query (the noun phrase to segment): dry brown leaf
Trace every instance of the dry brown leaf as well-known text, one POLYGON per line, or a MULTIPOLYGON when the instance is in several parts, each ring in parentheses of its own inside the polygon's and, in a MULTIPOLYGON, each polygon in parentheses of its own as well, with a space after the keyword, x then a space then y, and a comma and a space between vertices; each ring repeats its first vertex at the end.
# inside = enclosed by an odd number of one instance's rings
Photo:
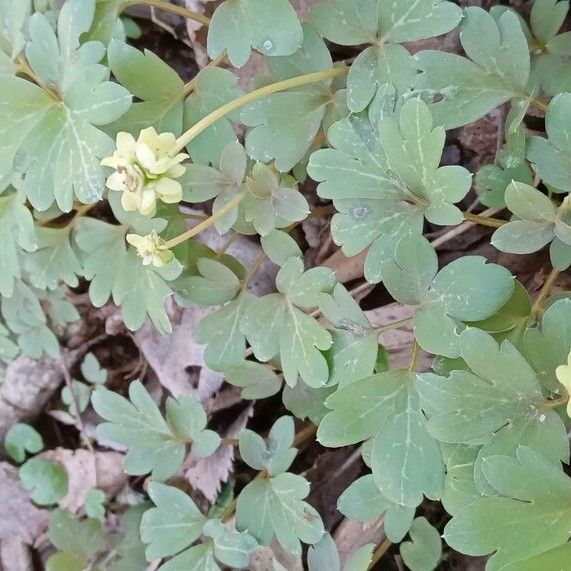
MULTIPOLYGON (((195 458, 191 456, 188 457, 183 468, 186 478, 193 488, 198 490, 211 502, 215 501, 220 490, 222 483, 228 481, 228 476, 232 470, 235 453, 234 446, 221 445, 212 456, 205 458, 195 458)), ((222 436, 232 438, 237 438, 239 434, 245 427, 248 420, 253 414, 253 404, 250 403, 246 409, 241 413, 222 436)))
POLYGON ((368 522, 360 522, 348 519, 344 519, 338 527, 333 535, 338 549, 342 565, 344 565, 347 559, 354 551, 367 544, 371 543, 378 545, 384 538, 383 524, 382 517, 368 522))
POLYGON ((14 540, 30 544, 46 529, 49 518, 49 511, 38 508, 32 504, 29 494, 21 486, 17 469, 3 461, 0 465, 0 540, 14 540))
POLYGON ((120 491, 127 482, 128 478, 123 471, 123 455, 115 452, 98 452, 92 453, 85 449, 71 450, 60 448, 41 453, 38 457, 58 462, 64 466, 68 475, 69 483, 69 489, 67 494, 59 503, 60 507, 69 509, 72 513, 77 513, 83 508, 87 493, 94 488, 102 489, 108 496, 113 496, 120 491))
POLYGON ((31 551, 27 545, 16 539, 12 538, 10 539, 2 540, 0 543, 0 571, 33 571, 34 568, 31 551))
POLYGON ((350 257, 345 256, 339 248, 328 258, 321 264, 324 266, 330 268, 335 271, 337 279, 340 283, 345 283, 362 277, 364 273, 364 262, 368 249, 354 256, 350 257))
POLYGON ((249 571, 275 571, 274 561, 280 564, 289 571, 303 571, 303 567, 301 558, 297 558, 286 552, 275 539, 270 546, 260 546, 251 553, 249 571))
POLYGON ((184 394, 193 394, 202 401, 210 397, 219 390, 223 382, 223 375, 210 370, 205 366, 203 357, 204 347, 193 341, 194 332, 201 319, 212 311, 208 309, 194 308, 182 311, 182 316, 179 323, 174 323, 172 333, 164 335, 158 332, 149 321, 134 335, 135 342, 156 374, 160 383, 175 397, 184 394))

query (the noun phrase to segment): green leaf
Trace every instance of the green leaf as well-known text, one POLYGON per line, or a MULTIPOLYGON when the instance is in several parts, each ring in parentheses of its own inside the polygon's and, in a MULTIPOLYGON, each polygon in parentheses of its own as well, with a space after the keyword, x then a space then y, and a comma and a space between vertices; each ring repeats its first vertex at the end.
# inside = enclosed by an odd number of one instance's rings
MULTIPOLYGON (((341 571, 341 564, 339 555, 336 544, 329 533, 326 533, 318 543, 310 547, 307 555, 308 571, 341 571)), ((366 571, 370 563, 374 546, 373 544, 366 544, 349 555, 343 568, 343 571, 366 571)))
POLYGON ((39 458, 34 458, 29 460, 19 468, 19 473, 21 482, 23 487, 30 492, 31 499, 36 503, 40 505, 47 506, 55 504, 67 494, 68 490, 68 477, 66 471, 62 465, 52 461, 39 458))
POLYGON ((89 291, 91 301, 97 307, 103 306, 112 294, 115 303, 121 306, 125 323, 132 331, 140 328, 148 314, 159 331, 166 332, 172 329, 164 308, 164 302, 174 292, 167 283, 178 277, 182 270, 180 264, 175 260, 163 268, 144 266, 132 247, 126 248, 125 235, 131 226, 132 231, 144 235, 154 230, 161 231, 166 224, 164 220, 158 219, 149 220, 136 215, 127 216, 118 205, 118 199, 111 199, 115 214, 124 225, 115 225, 87 217, 80 218, 76 224, 75 240, 83 253, 83 266, 86 279, 91 280, 89 291))
POLYGON ((11 297, 14 291, 14 284, 16 280, 22 277, 19 255, 21 249, 28 252, 33 252, 37 247, 36 231, 31 213, 25 205, 25 197, 20 193, 14 192, 0 197, 0 296, 11 297))
POLYGON ((210 430, 203 430, 207 422, 206 415, 200 404, 192 395, 181 396, 178 400, 170 396, 166 403, 166 421, 155 403, 140 381, 132 382, 129 388, 129 396, 131 401, 103 387, 98 387, 92 397, 92 403, 97 413, 108 422, 98 425, 97 430, 99 437, 119 443, 129 447, 125 462, 125 472, 134 475, 140 475, 152 472, 154 479, 163 480, 175 473, 182 463, 185 453, 185 443, 192 443, 193 454, 209 456, 219 444, 219 437, 210 430))
POLYGON ((400 43, 409 42, 441 35, 453 29, 461 19, 461 10, 451 2, 440 0, 429 0, 425 2, 418 2, 414 0, 405 0, 395 3, 382 0, 365 0, 357 4, 347 0, 333 0, 333 3, 319 3, 311 8, 311 20, 321 34, 335 43, 343 45, 357 45, 366 43, 389 42, 400 43))
MULTIPOLYGON (((325 114, 326 108, 331 99, 329 88, 333 80, 326 80, 295 88, 263 98, 244 108, 241 114, 241 120, 247 126, 252 128, 246 135, 246 149, 250 157, 258 161, 266 163, 273 159, 278 170, 282 172, 288 171, 303 159, 320 127, 325 114)), ((304 38, 302 47, 293 56, 272 58, 267 61, 271 76, 268 80, 275 82, 310 73, 333 68, 331 56, 324 42, 311 26, 306 24, 303 29, 304 38)))
POLYGON ((561 569, 565 569, 571 557, 571 543, 566 543, 558 547, 549 550, 541 554, 503 567, 503 571, 541 571, 561 569))
POLYGON ((1 297, 0 302, 1 312, 7 326, 17 337, 18 345, 22 352, 34 359, 39 359, 44 352, 54 358, 59 357, 59 343, 55 335, 47 326, 47 320, 39 299, 37 293, 20 280, 15 283, 12 297, 1 297))
POLYGON ((320 423, 317 435, 318 441, 326 446, 338 447, 373 438, 371 463, 374 479, 381 493, 393 502, 403 506, 416 507, 422 500, 423 495, 435 499, 441 496, 444 475, 441 455, 437 442, 428 433, 425 420, 420 408, 420 400, 413 383, 413 375, 404 369, 374 375, 341 388, 326 400, 326 406, 333 409, 320 423))
POLYGON ((129 0, 96 0, 96 6, 92 24, 90 29, 86 34, 86 39, 99 41, 107 45, 113 38, 125 39, 126 31, 126 18, 119 18, 128 5, 129 0))
POLYGON ((401 541, 410 528, 414 517, 415 508, 401 505, 390 500, 381 493, 376 484, 372 475, 367 475, 359 478, 348 487, 341 495, 338 500, 338 509, 342 514, 351 519, 367 522, 382 517, 384 530, 389 540, 396 543, 401 541))
POLYGON ((484 319, 491 316, 505 304, 513 294, 514 282, 510 272, 498 265, 487 263, 484 257, 476 256, 466 256, 453 261, 437 273, 437 255, 424 236, 407 235, 400 240, 395 252, 394 261, 386 263, 382 270, 384 285, 394 298, 406 304, 421 306, 414 316, 414 327, 416 339, 420 346, 428 352, 449 357, 458 357, 458 330, 462 321, 472 321, 484 319))
POLYGON ((252 222, 256 232, 262 236, 266 236, 277 228, 285 228, 296 222, 303 220, 307 217, 310 211, 307 201, 298 189, 288 186, 288 176, 281 180, 275 171, 262 163, 255 163, 251 174, 246 180, 246 187, 248 193, 242 204, 244 209, 244 217, 247 222, 252 222))
POLYGON ((83 269, 75 249, 71 241, 71 226, 60 229, 40 227, 36 229, 37 243, 37 249, 25 257, 24 266, 28 274, 31 285, 40 289, 56 289, 61 281, 72 287, 77 287, 79 283, 78 276, 82 276, 83 269))
POLYGON ((316 267, 304 272, 303 263, 299 258, 291 258, 281 268, 275 280, 279 293, 270 294, 256 300, 249 304, 242 318, 240 328, 254 350, 254 354, 259 361, 266 362, 279 355, 286 384, 295 385, 298 375, 307 384, 316 388, 328 382, 329 374, 326 358, 319 352, 329 348, 333 342, 330 333, 314 319, 301 310, 317 306, 323 294, 331 291, 335 283, 334 273, 330 270, 322 267, 316 267))
POLYGON ((351 112, 359 112, 366 108, 375 95, 378 89, 387 84, 392 84, 399 94, 406 92, 412 85, 416 73, 413 62, 408 51, 402 46, 393 44, 413 41, 441 35, 451 30, 460 22, 462 11, 451 2, 439 0, 429 0, 425 2, 418 2, 411 0, 389 3, 382 0, 368 0, 356 4, 348 0, 333 0, 333 3, 319 3, 311 8, 310 19, 320 33, 328 39, 342 45, 356 45, 364 43, 371 43, 376 45, 367 48, 358 55, 351 67, 348 78, 347 104, 351 112))
POLYGON ((98 360, 93 353, 89 352, 85 356, 80 366, 80 370, 85 380, 93 384, 104 384, 107 379, 107 370, 101 367, 98 360))
POLYGON ((446 470, 444 489, 441 500, 442 504, 448 513, 454 515, 459 511, 482 496, 476 487, 474 480, 474 467, 479 450, 479 446, 471 446, 460 444, 455 444, 441 443, 441 449, 445 464, 446 470))
POLYGON ((219 567, 214 558, 214 548, 213 544, 208 545, 204 544, 200 544, 186 550, 162 565, 160 567, 158 571, 219 571, 219 567))
POLYGON ((218 519, 209 519, 204 525, 202 532, 205 536, 211 538, 214 543, 214 555, 218 561, 233 568, 243 569, 248 567, 252 551, 257 547, 258 543, 249 533, 232 531, 218 519))
POLYGON ((89 563, 82 556, 72 553, 62 552, 58 552, 49 557, 49 558, 46 562, 46 571, 76 571, 84 569, 89 563))
POLYGON ((423 407, 430 417, 427 426, 431 435, 442 442, 470 444, 474 442, 483 443, 475 463, 475 483, 479 490, 490 495, 495 492, 489 489, 481 471, 488 457, 497 454, 513 454, 521 444, 540 451, 552 462, 569 460, 569 452, 565 426, 556 412, 545 407, 540 383, 533 369, 508 340, 499 345, 490 335, 471 327, 460 335, 460 353, 470 370, 453 370, 448 379, 428 372, 418 375, 417 387, 420 393, 423 407))
MULTIPOLYGON (((243 94, 237 85, 237 77, 229 70, 218 68, 206 68, 198 73, 194 79, 194 91, 185 99, 184 110, 184 130, 188 129, 210 113, 227 103, 239 97, 243 94)), ((237 118, 237 114, 230 114, 229 117, 220 119, 214 124, 192 140, 186 147, 194 163, 218 165, 221 153, 228 144, 236 141, 236 135, 232 126, 231 119, 237 118)))
POLYGON ((570 140, 571 128, 571 93, 562 93, 553 98, 549 105, 544 123, 548 139, 535 136, 529 139, 527 147, 527 156, 541 177, 544 182, 562 190, 568 190, 571 186, 571 144, 570 140))
POLYGON ((299 419, 308 419, 316 425, 320 423, 324 416, 329 412, 324 403, 327 397, 334 392, 336 387, 327 385, 321 388, 314 388, 310 387, 304 383, 297 383, 293 388, 286 384, 283 389, 282 398, 284 406, 299 419))
POLYGON ((422 72, 417 78, 417 88, 439 95, 442 99, 430 106, 435 122, 449 129, 473 122, 512 98, 520 99, 527 98, 526 90, 530 72, 530 60, 528 44, 517 14, 507 9, 496 21, 492 15, 478 7, 470 7, 465 10, 461 25, 460 39, 465 52, 470 59, 455 54, 439 51, 422 51, 415 55, 418 67, 422 72))
POLYGON ((505 191, 508 185, 513 181, 518 181, 529 185, 533 185, 533 179, 532 172, 528 164, 525 162, 515 167, 508 167, 498 158, 498 164, 492 165, 486 165, 477 171, 474 181, 476 187, 480 193, 478 198, 482 204, 490 208, 505 208, 505 191))
POLYGON ((411 571, 431 571, 436 568, 440 560, 442 553, 442 546, 439 532, 423 517, 419 517, 414 520, 409 533, 412 541, 403 542, 400 546, 400 553, 404 562, 411 571))
POLYGON ((507 564, 521 561, 567 542, 571 523, 571 481, 562 470, 533 450, 522 446, 517 450, 516 457, 498 456, 489 457, 484 464, 484 473, 487 480, 501 495, 497 497, 483 498, 469 505, 453 517, 444 530, 444 539, 452 548, 469 555, 485 555, 493 553, 486 567, 492 571, 502 568, 507 564))
POLYGON ((6 452, 15 462, 20 463, 24 462, 27 453, 31 454, 35 454, 43 450, 44 446, 43 440, 40 434, 30 425, 23 423, 15 423, 8 431, 5 436, 4 445, 6 452))
MULTIPOLYGON (((75 556, 85 562, 89 561, 102 547, 103 539, 103 535, 100 521, 91 518, 83 520, 76 519, 68 510, 55 509, 51 515, 48 530, 48 536, 50 541, 61 553, 57 555, 75 556)), ((61 569, 52 562, 54 571, 61 569)), ((73 571, 80 568, 70 567, 73 571)), ((72 561, 72 557, 66 557, 66 559, 72 561)))
POLYGON ((140 538, 140 524, 143 513, 149 508, 148 503, 144 502, 135 506, 129 507, 120 518, 122 533, 116 537, 114 548, 120 559, 112 564, 110 571, 139 571, 147 566, 147 561, 145 555, 145 547, 140 538))
MULTIPOLYGON (((32 68, 42 81, 58 93, 52 97, 40 87, 15 77, 6 79, 5 92, 8 99, 23 91, 37 102, 37 111, 32 110, 33 128, 24 130, 11 147, 12 157, 25 140, 26 168, 24 192, 34 207, 45 211, 55 200, 62 211, 72 210, 74 197, 87 204, 101 199, 106 174, 99 160, 110 154, 114 147, 112 139, 98 128, 118 119, 131 105, 131 95, 124 87, 109 81, 109 70, 99 63, 105 52, 103 44, 92 42, 80 45, 79 36, 90 28, 96 1, 68 0, 60 12, 58 22, 59 37, 55 33, 44 14, 36 13, 30 18, 30 31, 31 39, 26 48, 26 56, 32 68)), ((7 123, 8 130, 31 112, 25 108, 20 113, 16 107, 11 109, 13 116, 7 123)))
POLYGON ((244 353, 246 349, 246 335, 241 331, 240 324, 249 307, 254 303, 255 297, 248 292, 244 291, 234 300, 215 312, 203 318, 200 322, 195 332, 195 341, 206 345, 204 356, 205 362, 212 370, 224 372, 234 367, 240 366, 244 359, 244 353))
POLYGON ((133 104, 120 120, 110 126, 112 132, 127 131, 137 136, 141 130, 150 126, 154 126, 158 132, 171 132, 177 136, 182 134, 184 90, 184 83, 175 71, 152 52, 148 50, 142 52, 120 41, 115 40, 110 43, 108 50, 108 59, 111 70, 118 82, 128 89, 140 101, 133 104))
POLYGON ((61 399, 63 403, 67 408, 71 415, 77 416, 78 415, 85 411, 89 404, 92 392, 92 388, 84 383, 74 380, 71 383, 71 389, 67 386, 64 387, 61 392, 61 399))
POLYGON ((562 388, 555 375, 556 367, 566 362, 569 347, 571 347, 571 299, 560 299, 549 306, 543 315, 540 323, 535 327, 530 327, 525 331, 523 339, 523 351, 529 362, 536 372, 541 383, 548 397, 550 393, 561 394, 562 388))
POLYGON ((29 17, 31 10, 31 0, 7 0, 0 5, 0 49, 13 61, 21 52, 25 45, 26 37, 24 29, 29 17))
POLYGON ((236 512, 236 526, 238 530, 247 531, 263 545, 268 545, 274 536, 285 550, 295 556, 301 556, 301 547, 300 540, 309 544, 315 544, 322 538, 324 531, 321 519, 317 511, 303 500, 309 494, 309 483, 301 476, 288 473, 283 473, 265 480, 256 479, 246 486, 238 497, 236 512))
POLYGON ((148 493, 156 506, 148 510, 143 514, 141 522, 141 537, 144 542, 149 544, 146 550, 147 561, 150 561, 175 554, 190 546, 200 535, 206 519, 189 496, 175 487, 153 482, 149 487, 148 493))
POLYGON ((228 302, 233 299, 240 289, 240 280, 227 266, 216 260, 205 258, 199 258, 197 262, 198 271, 200 272, 201 276, 190 276, 187 281, 188 286, 187 297, 194 302, 205 306, 218 305, 228 302))
POLYGON ((228 0, 217 7, 209 26, 207 47, 210 58, 214 59, 226 50, 230 61, 236 67, 241 67, 248 61, 252 47, 267 56, 287 56, 297 51, 302 44, 303 34, 300 22, 295 11, 288 0, 228 0))
POLYGON ((85 498, 84 507, 86 515, 91 518, 96 519, 100 521, 104 521, 105 513, 105 493, 101 490, 93 487, 87 494, 85 498))
POLYGON ((377 333, 372 330, 368 320, 358 304, 344 286, 337 284, 333 291, 333 295, 325 295, 320 305, 321 312, 325 318, 337 328, 331 332, 333 344, 326 354, 330 372, 328 385, 337 385, 344 386, 352 382, 372 375, 377 361, 378 347, 377 333))
POLYGON ((353 256, 370 246, 365 263, 365 277, 372 282, 380 282, 383 264, 392 257, 397 243, 401 237, 409 233, 422 234, 423 214, 429 221, 439 224, 457 224, 463 219, 461 211, 452 204, 464 198, 471 185, 471 177, 467 170, 454 166, 439 168, 444 142, 444 130, 440 127, 433 129, 428 107, 418 99, 411 99, 403 105, 399 118, 388 117, 382 120, 378 129, 367 119, 357 116, 351 116, 333 125, 328 132, 328 141, 333 148, 315 151, 311 156, 308 168, 310 176, 321 183, 318 187, 318 194, 323 198, 332 198, 339 213, 334 216, 331 226, 334 240, 339 244, 346 255, 353 256))
POLYGON ((276 476, 288 470, 297 453, 297 449, 292 447, 295 435, 295 430, 293 418, 289 416, 283 416, 273 424, 266 441, 255 432, 247 429, 243 430, 239 436, 239 448, 242 459, 250 466, 258 471, 266 470, 270 476, 276 476))
POLYGON ((227 382, 233 385, 241 388, 241 398, 253 400, 267 398, 279 392, 282 386, 282 382, 278 375, 268 366, 252 361, 245 361, 240 365, 231 367, 225 371, 225 377, 227 382))
POLYGON ((261 238, 261 245, 265 253, 271 261, 281 267, 290 257, 302 257, 301 250, 295 240, 286 232, 279 230, 273 230, 261 238))

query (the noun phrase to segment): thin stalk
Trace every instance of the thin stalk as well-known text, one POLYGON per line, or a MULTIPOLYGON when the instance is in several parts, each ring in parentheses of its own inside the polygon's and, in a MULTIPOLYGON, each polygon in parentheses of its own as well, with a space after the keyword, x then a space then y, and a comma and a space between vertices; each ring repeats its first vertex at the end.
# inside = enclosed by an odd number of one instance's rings
MULTIPOLYGON (((187 96, 194 91, 197 83, 198 73, 195 77, 185 84, 182 91, 182 96, 183 100, 187 96)), ((200 72, 210 68, 217 67, 223 63, 226 59, 227 55, 225 51, 224 53, 209 62, 200 72)))
POLYGON ((374 329, 375 333, 379 335, 385 332, 411 323, 413 319, 411 316, 407 318, 401 319, 380 327, 374 329))
POLYGON ((202 14, 168 2, 164 0, 131 0, 127 7, 135 5, 144 5, 154 7, 163 11, 170 12, 198 22, 206 26, 210 25, 210 19, 206 16, 202 14))
POLYGON ((413 343, 410 363, 409 366, 409 372, 412 373, 416 368, 418 357, 420 353, 421 349, 416 340, 413 343))
POLYGON ((240 441, 236 438, 232 438, 226 437, 225 438, 221 438, 222 445, 223 444, 230 446, 238 446, 239 442, 240 441))
POLYGON ((551 410, 559 407, 565 404, 569 401, 569 395, 565 395, 557 399, 547 400, 544 401, 541 408, 545 410, 551 410))
POLYGON ((244 199, 246 195, 245 191, 242 191, 231 200, 218 210, 211 216, 199 224, 180 235, 166 242, 162 247, 162 249, 170 249, 197 235, 213 225, 234 208, 244 199))
POLYGON ((391 546, 392 542, 386 537, 377 547, 374 552, 370 563, 368 567, 368 571, 372 570, 376 563, 381 559, 391 546))
POLYGON ((464 213, 464 220, 472 222, 481 225, 491 227, 498 228, 502 226, 508 222, 508 221, 476 214, 464 213))
POLYGON ((243 281, 242 286, 242 291, 245 291, 248 285, 255 274, 263 262, 266 258, 265 252, 262 252, 256 259, 252 265, 249 269, 243 281))
POLYGON ((329 70, 325 70, 299 76, 274 83, 253 91, 226 104, 217 109, 199 121, 177 139, 176 144, 170 153, 175 155, 185 148, 187 144, 217 121, 236 110, 248 104, 273 94, 304 85, 346 75, 348 70, 345 68, 334 68, 329 70))
POLYGON ((555 283, 559 275, 559 271, 557 269, 553 268, 545 281, 541 290, 532 307, 531 315, 535 316, 540 313, 542 304, 548 296, 551 289, 555 283))

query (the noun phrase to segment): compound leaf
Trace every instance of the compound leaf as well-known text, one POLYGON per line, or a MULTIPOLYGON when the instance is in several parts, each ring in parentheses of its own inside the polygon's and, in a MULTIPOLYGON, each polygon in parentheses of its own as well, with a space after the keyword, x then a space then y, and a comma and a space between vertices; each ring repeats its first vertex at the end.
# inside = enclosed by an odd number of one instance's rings
POLYGON ((190 546, 200 535, 206 519, 191 498, 181 490, 154 481, 149 487, 148 493, 156 507, 148 509, 142 516, 140 529, 142 541, 150 545, 146 549, 146 556, 149 561, 175 554, 190 546))
POLYGON ((440 51, 420 51, 415 57, 421 73, 417 78, 417 89, 438 94, 442 99, 430 106, 436 124, 449 129, 473 122, 512 98, 521 99, 527 97, 526 91, 530 73, 530 60, 528 44, 517 14, 506 10, 496 21, 492 15, 478 7, 470 7, 465 10, 461 25, 461 43, 470 60, 462 56, 440 51))
POLYGON ((428 433, 425 420, 420 408, 420 400, 413 383, 413 374, 404 370, 396 370, 375 375, 339 389, 326 400, 326 407, 333 409, 320 423, 317 435, 319 442, 327 446, 342 446, 373 438, 372 445, 371 466, 375 483, 383 495, 394 503, 404 506, 414 507, 422 501, 423 494, 430 498, 440 498, 444 476, 441 456, 438 444, 428 433))
POLYGON ((483 555, 492 554, 486 568, 495 571, 510 563, 521 561, 567 542, 571 525, 571 481, 561 469, 532 449, 522 446, 517 450, 515 458, 507 456, 489 456, 484 463, 484 474, 490 485, 496 489, 501 496, 481 498, 457 513, 445 527, 444 538, 452 548, 469 555, 483 555))

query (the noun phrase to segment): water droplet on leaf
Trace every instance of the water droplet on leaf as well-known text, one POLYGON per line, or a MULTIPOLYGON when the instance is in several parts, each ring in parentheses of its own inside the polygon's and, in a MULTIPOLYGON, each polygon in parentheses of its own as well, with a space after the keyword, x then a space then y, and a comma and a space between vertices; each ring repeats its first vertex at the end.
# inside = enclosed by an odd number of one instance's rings
POLYGON ((354 218, 358 219, 362 219, 366 217, 367 217, 370 212, 369 208, 365 206, 358 206, 353 209, 352 214, 354 218))
POLYGON ((268 38, 263 39, 261 43, 261 48, 264 53, 271 53, 274 49, 274 44, 270 37, 266 37, 268 38))

